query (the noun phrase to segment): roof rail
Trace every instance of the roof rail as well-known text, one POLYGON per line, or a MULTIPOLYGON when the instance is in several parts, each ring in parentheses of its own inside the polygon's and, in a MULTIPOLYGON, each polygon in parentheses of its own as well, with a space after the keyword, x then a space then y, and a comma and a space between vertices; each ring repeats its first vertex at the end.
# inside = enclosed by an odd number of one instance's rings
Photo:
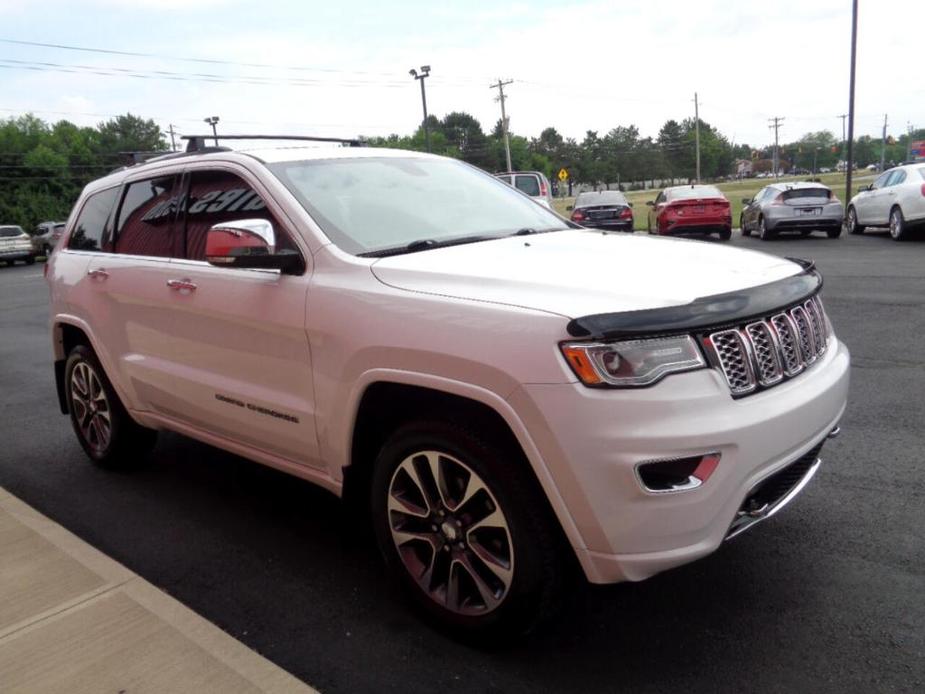
POLYGON ((169 154, 172 153, 168 150, 163 151, 127 151, 119 152, 118 155, 123 158, 124 165, 127 166, 143 163, 153 158, 169 154))
POLYGON ((199 152, 209 149, 213 150, 216 148, 208 148, 205 143, 207 139, 213 139, 217 144, 217 140, 289 140, 339 143, 353 147, 365 146, 365 142, 358 138, 338 138, 296 135, 218 135, 185 135, 180 138, 188 141, 186 152, 199 152))

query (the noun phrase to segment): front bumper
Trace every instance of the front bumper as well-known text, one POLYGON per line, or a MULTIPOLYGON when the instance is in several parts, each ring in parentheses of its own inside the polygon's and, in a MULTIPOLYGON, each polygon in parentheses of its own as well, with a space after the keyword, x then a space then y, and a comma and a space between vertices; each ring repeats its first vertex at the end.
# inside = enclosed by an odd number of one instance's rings
POLYGON ((596 583, 639 580, 714 552, 728 535, 747 497, 761 482, 813 450, 836 427, 847 403, 849 355, 845 346, 833 338, 825 355, 804 373, 784 383, 750 396, 733 400, 719 373, 711 369, 670 376, 652 388, 632 390, 589 389, 579 384, 522 386, 511 398, 512 405, 525 416, 527 424, 583 541, 575 550, 589 580, 596 583), (701 487, 683 492, 660 494, 647 493, 639 483, 634 470, 640 462, 704 455, 717 450, 722 457, 713 475, 701 487))
POLYGON ((27 259, 33 257, 34 257, 34 252, 31 247, 27 249, 7 250, 0 250, 0 261, 11 261, 27 259))

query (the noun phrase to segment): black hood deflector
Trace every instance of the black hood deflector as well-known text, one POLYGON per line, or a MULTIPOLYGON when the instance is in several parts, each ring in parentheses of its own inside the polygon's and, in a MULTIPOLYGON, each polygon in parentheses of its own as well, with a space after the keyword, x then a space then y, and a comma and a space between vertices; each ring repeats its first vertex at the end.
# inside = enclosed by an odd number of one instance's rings
POLYGON ((567 332, 574 337, 598 339, 620 339, 684 332, 695 332, 710 328, 746 323, 753 319, 761 318, 805 300, 819 291, 823 283, 822 277, 816 270, 813 262, 800 259, 787 258, 805 268, 801 273, 766 284, 731 292, 698 298, 686 305, 615 313, 594 314, 573 319, 567 325, 567 332))

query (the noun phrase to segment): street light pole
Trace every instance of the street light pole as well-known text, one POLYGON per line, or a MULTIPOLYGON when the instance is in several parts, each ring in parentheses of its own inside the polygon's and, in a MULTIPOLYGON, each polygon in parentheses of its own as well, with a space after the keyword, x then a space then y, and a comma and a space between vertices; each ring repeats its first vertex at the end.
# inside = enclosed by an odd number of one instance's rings
POLYGON ((847 137, 846 188, 845 202, 850 201, 852 195, 853 153, 855 85, 856 61, 857 31, 858 7, 858 0, 852 0, 852 24, 850 62, 849 98, 848 131, 847 137))
POLYGON ((428 65, 420 67, 421 73, 414 69, 410 69, 409 73, 414 79, 420 81, 421 92, 423 111, 423 128, 425 136, 426 149, 430 153, 431 147, 428 124, 428 117, 426 100, 425 85, 424 81, 429 75, 431 69, 428 65))
POLYGON ((213 131, 214 143, 216 147, 218 147, 217 132, 216 126, 220 119, 218 116, 213 116, 204 119, 204 122, 211 125, 213 131))

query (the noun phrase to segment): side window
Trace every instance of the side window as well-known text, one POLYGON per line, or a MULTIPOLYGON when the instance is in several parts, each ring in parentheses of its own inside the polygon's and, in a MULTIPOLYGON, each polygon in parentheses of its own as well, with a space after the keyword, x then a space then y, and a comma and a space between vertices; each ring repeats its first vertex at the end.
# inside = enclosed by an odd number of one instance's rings
POLYGON ((902 170, 896 170, 888 182, 888 186, 893 186, 898 185, 904 182, 906 178, 906 173, 902 170))
POLYGON ((889 171, 884 173, 876 179, 873 185, 873 189, 879 189, 885 187, 888 178, 893 174, 889 171))
POLYGON ((173 225, 178 204, 176 190, 176 176, 170 175, 131 183, 127 187, 119 210, 115 245, 118 254, 171 257, 176 255, 173 225))
POLYGON ((82 250, 111 252, 112 248, 109 221, 113 206, 120 188, 116 187, 89 196, 80 212, 68 242, 68 248, 75 250, 82 250))
POLYGON ((667 198, 664 192, 660 192, 657 197, 655 201, 655 205, 665 202, 667 198))
POLYGON ((279 222, 268 209, 265 202, 248 183, 235 174, 224 171, 194 171, 190 177, 190 186, 185 213, 186 243, 186 258, 193 260, 205 260, 206 235, 209 228, 218 223, 230 221, 259 218, 272 222, 276 235, 276 250, 298 250, 279 222))

